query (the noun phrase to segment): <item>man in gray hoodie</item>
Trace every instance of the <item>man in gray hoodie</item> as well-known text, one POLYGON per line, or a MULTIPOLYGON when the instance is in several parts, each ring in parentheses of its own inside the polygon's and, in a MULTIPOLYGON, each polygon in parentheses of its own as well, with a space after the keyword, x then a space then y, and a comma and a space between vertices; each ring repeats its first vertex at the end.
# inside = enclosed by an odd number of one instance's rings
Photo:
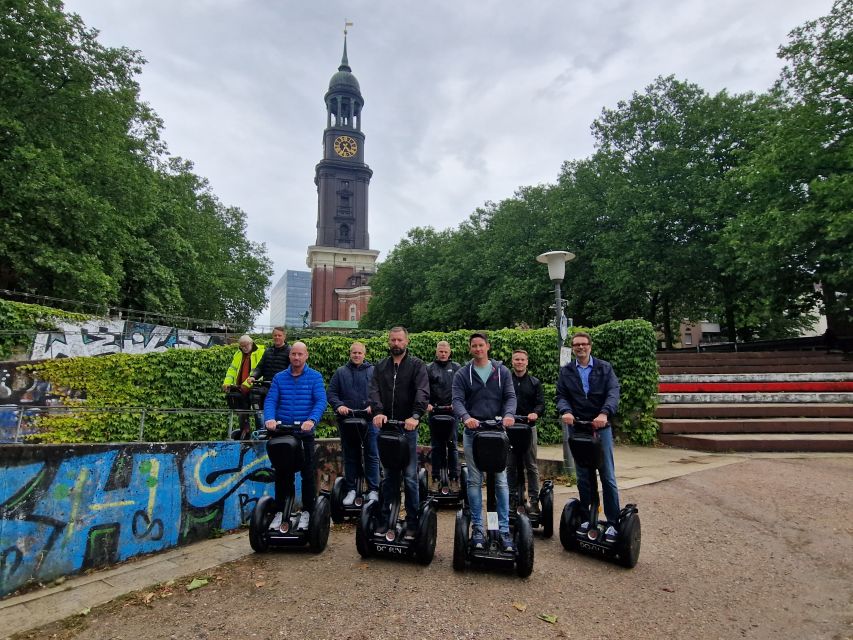
MULTIPOLYGON (((481 421, 501 417, 504 427, 513 426, 516 407, 516 398, 510 371, 501 362, 488 358, 490 346, 486 334, 477 332, 469 336, 469 350, 473 358, 455 374, 453 381, 452 401, 454 413, 464 424, 463 442, 465 459, 468 470, 467 492, 472 524, 471 542, 475 549, 484 549, 485 539, 482 521, 482 473, 476 465, 473 456, 473 440, 481 421)), ((509 494, 506 469, 496 474, 495 494, 502 549, 508 552, 514 551, 513 541, 509 531, 509 494)))

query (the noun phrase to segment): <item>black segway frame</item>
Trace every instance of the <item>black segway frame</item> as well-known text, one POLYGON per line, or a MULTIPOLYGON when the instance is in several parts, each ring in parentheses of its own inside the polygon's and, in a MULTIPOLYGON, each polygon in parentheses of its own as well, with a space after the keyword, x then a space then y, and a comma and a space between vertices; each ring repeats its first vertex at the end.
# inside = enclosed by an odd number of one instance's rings
POLYGON ((603 454, 599 433, 593 429, 590 421, 575 420, 575 430, 570 439, 570 447, 577 466, 588 469, 590 486, 592 491, 592 504, 587 507, 577 499, 572 499, 565 505, 561 516, 559 534, 562 546, 568 551, 581 552, 596 556, 632 569, 637 563, 639 557, 641 542, 641 525, 636 504, 628 504, 621 509, 618 520, 614 525, 617 531, 616 538, 610 542, 605 539, 605 523, 598 521, 598 511, 600 502, 598 480, 598 469, 602 466, 603 454))
MULTIPOLYGON (((403 535, 405 520, 400 517, 401 502, 400 498, 402 486, 390 487, 384 486, 387 479, 383 481, 382 493, 389 490, 391 498, 390 512, 387 524, 389 529, 383 537, 378 537, 374 534, 380 525, 381 505, 379 501, 370 500, 363 506, 356 530, 356 549, 363 558, 384 555, 395 557, 414 557, 421 565, 429 565, 433 560, 437 536, 437 513, 434 501, 428 496, 421 500, 418 509, 418 531, 414 540, 404 540, 403 535)), ((379 456, 383 466, 389 468, 398 467, 401 471, 401 485, 403 481, 402 471, 409 463, 409 450, 404 430, 404 421, 387 420, 381 429, 378 439, 379 456)))
POLYGON ((553 508, 553 497, 554 485, 552 480, 544 480, 537 496, 529 496, 533 499, 538 501, 540 508, 539 513, 530 513, 523 499, 526 482, 526 472, 524 466, 523 459, 530 447, 532 432, 531 427, 536 425, 528 420, 527 416, 515 415, 515 426, 507 428, 507 434, 515 454, 516 470, 516 511, 510 510, 511 524, 516 518, 518 513, 524 512, 529 519, 531 527, 536 531, 541 525, 543 538, 549 538, 553 536, 554 529, 553 508))
MULTIPOLYGON (((307 546, 312 553, 320 553, 327 545, 330 528, 330 508, 328 492, 323 491, 316 498, 313 512, 307 530, 298 530, 297 525, 302 512, 294 509, 295 496, 290 492, 284 499, 282 525, 278 530, 269 530, 276 511, 275 502, 273 496, 263 496, 257 501, 251 515, 249 525, 249 539, 251 548, 256 552, 263 553, 278 547, 300 547, 307 546)), ((268 439, 270 446, 277 447, 279 468, 274 467, 275 473, 287 473, 294 474, 301 468, 303 460, 302 445, 294 434, 300 430, 300 422, 293 425, 279 425, 275 431, 259 430, 256 434, 257 439, 268 439)))
POLYGON ((270 381, 259 380, 253 383, 249 391, 249 409, 241 409, 239 405, 243 397, 238 386, 232 385, 226 393, 226 402, 229 408, 240 416, 250 413, 255 419, 257 429, 244 434, 241 428, 232 429, 229 435, 231 440, 243 440, 258 439, 255 434, 259 431, 263 431, 262 418, 258 416, 263 412, 264 401, 271 385, 270 381))
POLYGON ((458 422, 452 411, 452 406, 446 406, 435 406, 429 418, 429 426, 431 434, 441 443, 437 446, 445 446, 445 466, 439 470, 440 486, 438 490, 430 488, 429 478, 425 469, 421 469, 419 476, 421 489, 427 491, 426 495, 435 500, 438 507, 450 507, 457 508, 467 500, 467 467, 463 462, 460 466, 459 481, 459 490, 451 490, 450 485, 449 467, 450 453, 450 447, 456 447, 456 431, 458 422))
POLYGON ((366 503, 369 490, 365 476, 366 470, 366 463, 364 447, 368 429, 373 428, 369 421, 370 414, 365 410, 350 410, 349 414, 340 421, 342 456, 343 463, 343 446, 354 447, 359 451, 361 458, 361 467, 362 473, 355 478, 356 494, 354 504, 347 506, 342 503, 346 495, 344 476, 340 476, 335 479, 331 493, 331 517, 333 522, 338 524, 350 519, 358 519, 361 514, 362 506, 366 503))
MULTIPOLYGON (((532 573, 534 561, 534 543, 532 527, 526 513, 519 513, 515 519, 510 521, 510 531, 516 549, 512 552, 501 551, 498 529, 487 529, 485 549, 474 549, 470 542, 471 518, 470 506, 467 502, 456 513, 454 538, 453 567, 455 571, 465 571, 470 564, 485 568, 510 570, 514 568, 518 576, 527 577, 532 573)), ((478 468, 486 475, 487 497, 487 513, 497 523, 495 488, 495 475, 505 469, 509 442, 500 418, 491 420, 481 420, 473 441, 473 456, 478 468)))

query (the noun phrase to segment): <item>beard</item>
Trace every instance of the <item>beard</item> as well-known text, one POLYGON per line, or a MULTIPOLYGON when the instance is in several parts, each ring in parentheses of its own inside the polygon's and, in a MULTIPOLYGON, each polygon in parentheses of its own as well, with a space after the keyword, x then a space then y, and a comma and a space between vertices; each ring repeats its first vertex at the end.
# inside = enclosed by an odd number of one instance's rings
POLYGON ((399 356, 405 353, 405 349, 400 347, 390 347, 389 349, 390 353, 394 356, 399 356))

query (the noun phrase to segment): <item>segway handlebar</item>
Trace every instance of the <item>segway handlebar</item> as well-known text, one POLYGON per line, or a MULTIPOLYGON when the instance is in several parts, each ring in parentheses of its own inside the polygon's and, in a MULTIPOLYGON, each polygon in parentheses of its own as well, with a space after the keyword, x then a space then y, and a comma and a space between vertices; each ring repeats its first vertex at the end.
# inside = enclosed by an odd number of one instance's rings
POLYGON ((359 418, 368 419, 371 415, 367 409, 349 409, 349 412, 343 417, 352 418, 359 418))
POLYGON ((483 420, 477 419, 479 423, 478 430, 504 430, 502 419, 499 415, 492 419, 487 419, 483 420))
POLYGON ((516 425, 527 425, 532 426, 536 424, 536 421, 530 421, 526 415, 513 415, 514 420, 516 425))
POLYGON ((286 424, 276 420, 276 430, 270 430, 266 428, 258 429, 252 433, 254 439, 267 439, 278 436, 295 435, 301 433, 302 421, 296 421, 286 424))
POLYGON ((432 415, 453 415, 453 409, 452 405, 433 405, 432 415))

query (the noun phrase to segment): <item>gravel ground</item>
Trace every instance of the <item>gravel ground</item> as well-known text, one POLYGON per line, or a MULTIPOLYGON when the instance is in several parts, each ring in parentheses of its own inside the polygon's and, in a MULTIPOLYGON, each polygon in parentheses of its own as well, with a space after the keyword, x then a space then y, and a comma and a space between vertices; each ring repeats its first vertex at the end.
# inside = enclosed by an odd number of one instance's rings
POLYGON ((623 502, 638 502, 643 529, 642 549, 637 567, 631 570, 563 551, 558 538, 536 540, 534 572, 529 579, 486 571, 453 572, 452 566, 453 512, 444 510, 439 517, 439 538, 434 561, 429 567, 387 559, 362 560, 355 551, 353 526, 333 526, 329 547, 320 555, 290 551, 250 556, 207 573, 208 585, 188 593, 185 586, 193 576, 121 598, 81 616, 15 636, 19 639, 119 639, 332 638, 348 640, 376 640, 384 638, 607 638, 612 639, 673 638, 853 638, 853 457, 810 459, 756 459, 622 492, 623 502), (542 613, 557 617, 553 624, 537 618, 542 613))

